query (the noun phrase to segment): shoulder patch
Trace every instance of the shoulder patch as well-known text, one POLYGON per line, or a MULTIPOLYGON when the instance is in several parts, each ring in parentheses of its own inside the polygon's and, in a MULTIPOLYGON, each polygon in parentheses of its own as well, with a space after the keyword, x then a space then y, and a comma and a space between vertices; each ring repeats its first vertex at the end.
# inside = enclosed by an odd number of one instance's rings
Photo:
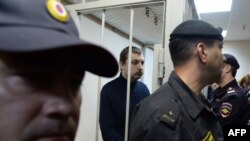
MULTIPOLYGON (((156 120, 160 122, 160 123, 170 127, 171 128, 175 128, 175 126, 176 126, 181 113, 182 106, 177 96, 176 91, 173 90, 168 84, 169 83, 165 83, 165 84, 151 95, 147 100, 151 99, 149 103, 149 101, 147 101, 147 105, 152 105, 150 106, 158 112, 153 114, 155 114, 155 120, 156 120)), ((148 110, 148 106, 146 107, 148 110)), ((150 120, 152 120, 151 118, 150 120)))
POLYGON ((173 127, 171 128, 175 127, 177 121, 180 113, 180 109, 178 108, 180 108, 176 99, 173 98, 171 101, 171 107, 170 105, 166 107, 169 107, 169 109, 165 109, 165 112, 161 114, 163 115, 160 116, 160 121, 165 123, 171 127, 173 127))
POLYGON ((230 116, 230 115, 232 111, 232 104, 228 103, 229 102, 226 102, 222 103, 222 104, 220 108, 220 113, 221 117, 226 118, 226 117, 230 116))
POLYGON ((163 114, 161 118, 162 120, 167 122, 170 123, 175 123, 176 121, 176 115, 174 115, 173 111, 169 111, 169 112, 163 114))
POLYGON ((235 88, 231 87, 229 87, 226 92, 227 93, 223 95, 221 99, 223 100, 221 101, 226 101, 230 99, 237 98, 238 97, 237 90, 235 88))
POLYGON ((202 141, 215 141, 215 140, 210 130, 205 136, 203 140, 202 138, 202 141))

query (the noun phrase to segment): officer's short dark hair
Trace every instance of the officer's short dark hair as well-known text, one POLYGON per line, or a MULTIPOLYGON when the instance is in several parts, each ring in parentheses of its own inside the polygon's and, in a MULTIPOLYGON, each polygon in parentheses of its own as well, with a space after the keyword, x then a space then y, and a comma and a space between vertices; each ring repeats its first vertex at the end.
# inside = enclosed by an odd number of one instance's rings
POLYGON ((233 66, 231 72, 232 72, 232 76, 235 77, 237 73, 237 68, 236 70, 233 66))
POLYGON ((224 58, 224 61, 225 63, 230 65, 231 67, 232 76, 235 77, 237 73, 237 71, 240 67, 240 66, 237 60, 232 54, 225 53, 223 54, 224 58))
MULTIPOLYGON (((123 64, 125 64, 128 57, 128 55, 129 47, 126 47, 121 51, 120 56, 120 62, 123 64)), ((132 46, 132 53, 139 54, 143 53, 142 52, 141 49, 140 49, 136 47, 132 46)))
POLYGON ((192 55, 194 49, 199 42, 201 42, 205 44, 209 47, 213 45, 216 41, 223 41, 222 30, 221 28, 216 28, 210 24, 204 21, 200 20, 187 20, 182 23, 176 27, 170 35, 169 46, 170 53, 172 61, 174 65, 175 66, 185 62, 189 60, 192 55))
POLYGON ((184 63, 190 59, 193 53, 193 51, 198 43, 201 42, 205 44, 209 47, 213 45, 215 42, 216 41, 211 39, 193 38, 177 38, 171 41, 170 40, 169 47, 170 53, 172 61, 174 66, 179 65, 182 63, 184 63))

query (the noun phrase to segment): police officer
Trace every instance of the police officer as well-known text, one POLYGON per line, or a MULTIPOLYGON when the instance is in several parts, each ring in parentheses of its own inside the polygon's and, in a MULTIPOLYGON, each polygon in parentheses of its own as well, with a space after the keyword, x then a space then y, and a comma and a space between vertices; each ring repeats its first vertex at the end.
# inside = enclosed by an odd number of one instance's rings
POLYGON ((220 79, 217 83, 220 87, 213 91, 211 95, 211 101, 209 102, 211 105, 212 110, 218 118, 222 126, 229 125, 246 125, 249 117, 249 115, 247 115, 247 108, 248 100, 244 90, 239 86, 235 78, 237 71, 240 67, 239 63, 238 62, 234 56, 230 54, 224 54, 224 62, 222 74, 220 79), (241 114, 245 113, 245 115, 241 114))
MULTIPOLYGON (((111 77, 115 76, 118 70, 118 64, 115 58, 110 52, 103 48, 80 39, 77 28, 72 18, 62 4, 57 0, 0 0, 0 120, 0 141, 74 141, 77 133, 80 117, 82 96, 81 91, 81 83, 84 78, 85 70, 100 76, 111 77)), ((87 136, 81 133, 81 137, 87 136)))
POLYGON ((218 121, 212 112, 201 98, 201 90, 207 85, 217 81, 222 72, 223 58, 221 51, 223 43, 223 38, 220 30, 219 30, 210 24, 201 20, 188 20, 178 25, 170 35, 169 49, 174 68, 167 82, 152 94, 148 97, 142 100, 135 110, 134 114, 131 121, 129 133, 129 141, 206 141, 213 140, 218 141, 223 140, 223 132, 218 121))

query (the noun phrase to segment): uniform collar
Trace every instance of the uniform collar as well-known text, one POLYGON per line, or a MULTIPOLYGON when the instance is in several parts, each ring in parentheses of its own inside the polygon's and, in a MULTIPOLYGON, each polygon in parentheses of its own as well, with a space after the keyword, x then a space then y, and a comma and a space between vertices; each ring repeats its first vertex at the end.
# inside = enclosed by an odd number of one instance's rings
POLYGON ((223 89, 228 89, 230 87, 234 87, 238 85, 237 81, 236 80, 235 78, 234 80, 233 80, 224 86, 223 89))
POLYGON ((192 118, 195 119, 204 108, 208 109, 206 107, 200 98, 196 96, 194 92, 179 78, 175 72, 172 72, 169 78, 168 82, 171 87, 176 91, 177 91, 178 96, 183 104, 185 109, 186 109, 192 118))
POLYGON ((222 97, 225 93, 230 87, 234 87, 238 85, 237 81, 236 80, 235 78, 234 80, 233 80, 227 84, 223 87, 220 87, 215 90, 214 89, 213 95, 214 93, 215 97, 222 97))

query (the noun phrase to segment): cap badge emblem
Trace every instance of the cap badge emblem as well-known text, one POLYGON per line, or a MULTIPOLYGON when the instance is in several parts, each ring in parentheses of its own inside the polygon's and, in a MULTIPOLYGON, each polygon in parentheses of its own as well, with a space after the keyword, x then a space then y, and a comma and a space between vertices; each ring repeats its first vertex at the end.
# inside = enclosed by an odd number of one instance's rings
POLYGON ((66 10, 62 4, 56 0, 47 0, 47 9, 51 16, 57 20, 61 22, 66 22, 70 19, 69 18, 68 14, 66 10))

